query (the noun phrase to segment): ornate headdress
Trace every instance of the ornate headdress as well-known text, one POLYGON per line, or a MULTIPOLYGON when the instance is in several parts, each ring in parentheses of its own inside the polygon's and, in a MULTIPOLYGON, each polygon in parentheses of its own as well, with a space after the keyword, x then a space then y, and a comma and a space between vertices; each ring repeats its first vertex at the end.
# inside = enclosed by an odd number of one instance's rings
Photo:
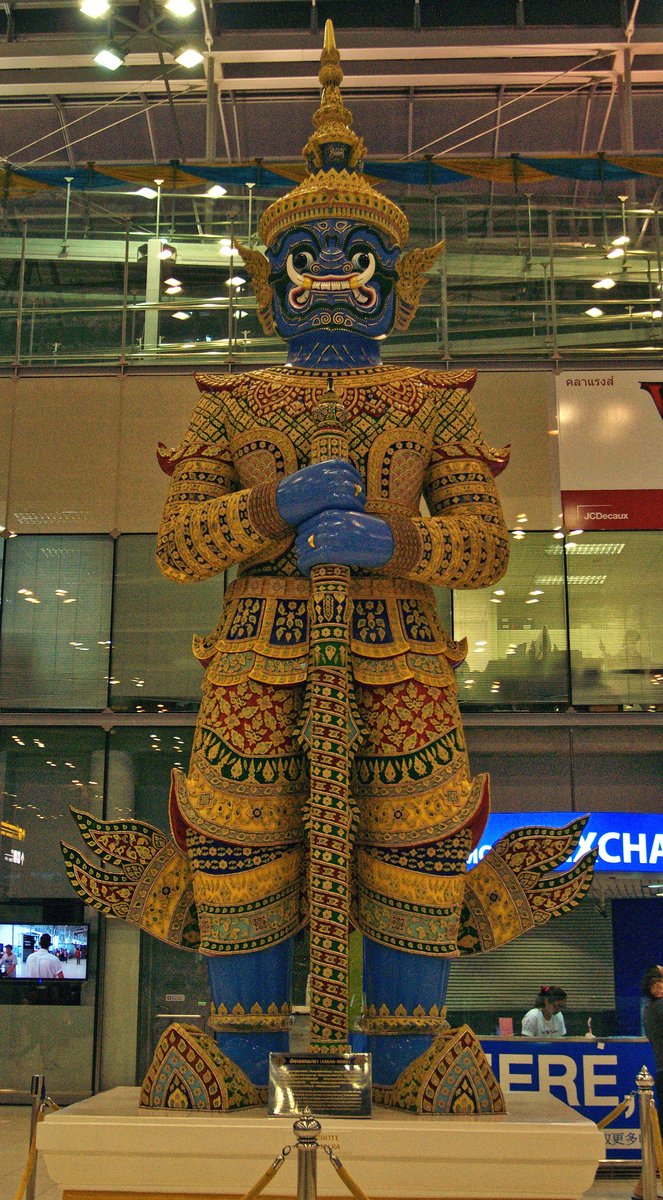
MULTIPOLYGON (((408 239, 409 223, 404 213, 395 203, 375 189, 363 174, 364 142, 352 129, 352 115, 343 103, 340 90, 343 75, 332 22, 326 21, 319 76, 322 92, 321 104, 313 116, 314 129, 303 150, 308 173, 303 182, 268 207, 259 221, 258 230, 261 239, 268 248, 278 235, 291 228, 316 218, 339 217, 359 225, 366 224, 378 229, 396 246, 402 247, 408 239)), ((425 281, 425 274, 445 244, 440 242, 430 248, 414 248, 399 258, 395 328, 404 332, 414 316, 425 281)), ((271 303, 270 266, 263 253, 235 243, 251 275, 258 303, 258 315, 265 333, 274 333, 271 303)))
POLYGON ((352 114, 343 104, 340 88, 343 77, 339 53, 336 47, 332 22, 327 20, 319 76, 322 92, 321 104, 313 117, 314 131, 302 151, 309 175, 300 185, 268 207, 259 222, 259 235, 268 247, 278 235, 292 226, 312 219, 334 215, 360 223, 365 222, 379 229, 393 243, 401 247, 407 242, 409 231, 408 220, 400 208, 372 186, 363 174, 364 142, 352 129, 352 114))

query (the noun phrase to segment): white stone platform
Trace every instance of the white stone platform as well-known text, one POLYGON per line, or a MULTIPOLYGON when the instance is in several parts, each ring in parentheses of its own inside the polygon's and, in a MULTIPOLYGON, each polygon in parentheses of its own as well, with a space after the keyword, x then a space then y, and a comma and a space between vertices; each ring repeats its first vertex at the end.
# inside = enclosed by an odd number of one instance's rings
MULTIPOLYGON (((370 1120, 323 1119, 321 1140, 336 1150, 348 1172, 371 1199, 449 1198, 461 1200, 576 1200, 592 1185, 598 1162, 604 1152, 604 1138, 595 1125, 549 1094, 506 1093, 508 1111, 505 1115, 456 1117, 416 1116, 376 1107, 370 1120)), ((284 1146, 295 1141, 291 1118, 272 1118, 259 1109, 222 1114, 139 1109, 139 1088, 118 1087, 47 1116, 39 1127, 37 1145, 50 1175, 64 1190, 63 1200, 110 1200, 120 1194, 138 1196, 240 1197, 254 1184, 284 1146)), ((296 1154, 295 1149, 263 1194, 274 1197, 296 1197, 296 1154)), ((318 1194, 322 1197, 349 1197, 326 1155, 318 1154, 318 1194)))

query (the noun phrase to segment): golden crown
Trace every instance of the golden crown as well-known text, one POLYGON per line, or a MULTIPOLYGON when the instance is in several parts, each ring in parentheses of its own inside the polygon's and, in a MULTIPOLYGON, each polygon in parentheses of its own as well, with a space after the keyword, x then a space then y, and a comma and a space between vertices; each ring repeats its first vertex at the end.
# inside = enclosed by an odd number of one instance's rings
POLYGON ((383 232, 391 242, 402 247, 408 239, 409 225, 406 216, 398 206, 375 189, 363 175, 364 141, 352 130, 352 113, 343 105, 340 89, 343 76, 332 23, 329 19, 326 23, 319 76, 322 92, 321 104, 313 117, 314 130, 303 150, 308 176, 300 185, 270 205, 263 214, 259 223, 259 234, 265 245, 269 246, 279 234, 296 225, 318 218, 332 217, 367 223, 383 232))

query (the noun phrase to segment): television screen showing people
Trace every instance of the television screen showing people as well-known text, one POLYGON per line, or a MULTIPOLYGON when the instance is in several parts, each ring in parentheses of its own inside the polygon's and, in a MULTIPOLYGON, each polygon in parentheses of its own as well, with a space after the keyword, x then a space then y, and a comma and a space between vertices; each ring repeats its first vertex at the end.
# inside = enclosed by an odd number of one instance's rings
POLYGON ((0 980, 24 982, 41 980, 75 982, 87 979, 88 945, 89 926, 85 925, 66 925, 11 923, 0 923, 0 980))

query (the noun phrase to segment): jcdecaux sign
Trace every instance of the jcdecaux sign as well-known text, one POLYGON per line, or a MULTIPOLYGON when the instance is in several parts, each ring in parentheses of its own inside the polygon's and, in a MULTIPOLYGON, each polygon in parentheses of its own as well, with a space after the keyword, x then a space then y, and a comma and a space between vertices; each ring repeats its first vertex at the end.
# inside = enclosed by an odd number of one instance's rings
MULTIPOLYGON (((609 872, 663 872, 663 818, 656 815, 629 813, 597 812, 590 814, 586 827, 570 860, 565 864, 567 868, 592 849, 598 849, 595 870, 609 872)), ((502 836, 515 828, 537 826, 560 827, 568 823, 580 814, 556 812, 520 812, 492 814, 479 844, 468 859, 468 866, 475 866, 502 836)))

